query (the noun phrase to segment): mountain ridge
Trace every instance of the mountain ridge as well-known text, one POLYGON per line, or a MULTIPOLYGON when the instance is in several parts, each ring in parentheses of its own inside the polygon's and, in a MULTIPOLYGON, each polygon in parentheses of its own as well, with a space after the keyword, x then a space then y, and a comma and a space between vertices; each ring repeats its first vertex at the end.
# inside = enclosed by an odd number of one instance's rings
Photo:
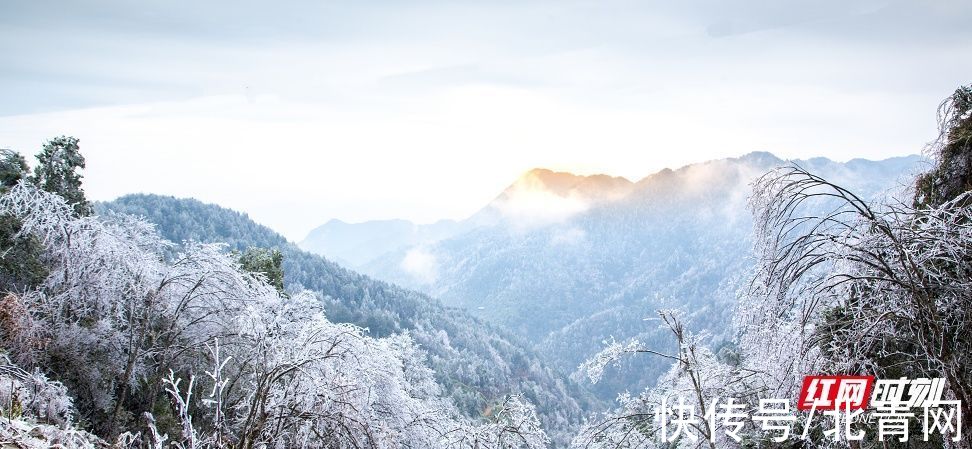
MULTIPOLYGON (((449 238, 385 253, 359 269, 374 276, 422 291, 487 320, 503 325, 535 345, 539 352, 552 356, 561 371, 571 371, 600 348, 600 341, 611 338, 637 338, 663 345, 666 337, 641 320, 664 308, 686 308, 689 326, 712 329, 714 338, 730 341, 728 317, 750 262, 752 220, 748 203, 753 179, 786 162, 766 152, 754 152, 739 157, 719 159, 656 172, 641 179, 622 198, 590 202, 541 224, 523 227, 509 221, 510 215, 449 238)), ((822 157, 794 162, 869 197, 894 188, 925 160, 915 155, 876 161, 836 162, 822 157)), ((629 363, 624 373, 595 387, 606 401, 619 391, 650 385, 667 365, 638 360, 629 363)))
MULTIPOLYGON (((786 160, 766 151, 753 151, 740 156, 716 159, 683 165, 677 168, 664 168, 633 181, 625 177, 598 173, 586 175, 540 167, 529 169, 500 191, 491 201, 466 218, 457 220, 442 219, 432 223, 422 224, 399 218, 348 222, 335 217, 310 231, 297 245, 305 250, 333 258, 352 268, 364 269, 377 258, 411 247, 423 247, 484 226, 493 226, 512 216, 516 218, 518 204, 507 204, 518 191, 534 191, 551 193, 555 196, 533 198, 533 203, 556 202, 564 198, 577 200, 578 204, 567 204, 560 215, 571 215, 571 208, 582 210, 600 202, 618 200, 645 186, 678 174, 712 164, 742 162, 761 166, 782 165, 789 162, 814 167, 841 165, 852 167, 879 164, 912 164, 923 156, 913 154, 876 160, 856 158, 841 162, 824 157, 817 157, 804 160, 786 160)), ((529 207, 528 203, 519 209, 529 207)))

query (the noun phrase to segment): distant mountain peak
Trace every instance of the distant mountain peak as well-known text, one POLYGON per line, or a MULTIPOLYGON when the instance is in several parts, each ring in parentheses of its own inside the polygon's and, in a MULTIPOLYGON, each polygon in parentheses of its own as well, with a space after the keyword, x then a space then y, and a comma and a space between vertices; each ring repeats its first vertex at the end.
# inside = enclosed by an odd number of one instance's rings
POLYGON ((469 219, 478 225, 494 225, 498 220, 504 221, 516 228, 527 228, 559 222, 572 216, 587 210, 596 203, 621 199, 632 191, 634 184, 625 178, 601 174, 589 175, 581 175, 542 168, 534 168, 523 174, 483 209, 469 219))
POLYGON ((737 158, 738 160, 751 162, 764 163, 775 163, 782 162, 784 160, 771 153, 766 151, 753 151, 737 158))
POLYGON ((605 196, 615 196, 620 193, 626 193, 634 183, 622 177, 609 176, 604 174, 580 175, 568 172, 556 171, 544 168, 534 168, 524 173, 512 184, 504 190, 500 197, 518 192, 531 191, 542 191, 563 197, 574 196, 578 195, 585 198, 594 199, 605 196))

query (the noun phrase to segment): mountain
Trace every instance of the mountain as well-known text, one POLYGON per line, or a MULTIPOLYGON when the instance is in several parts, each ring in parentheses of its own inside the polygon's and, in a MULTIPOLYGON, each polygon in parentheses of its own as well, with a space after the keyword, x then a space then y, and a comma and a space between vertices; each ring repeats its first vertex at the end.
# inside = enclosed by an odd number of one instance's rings
POLYGON ((550 367, 518 337, 476 318, 461 310, 444 306, 438 301, 423 294, 373 279, 344 268, 320 256, 303 251, 272 230, 254 222, 244 214, 192 199, 180 199, 164 196, 139 194, 123 196, 113 201, 96 204, 99 214, 122 213, 140 216, 155 224, 161 235, 174 242, 193 241, 224 243, 232 250, 242 250, 254 246, 279 249, 284 256, 285 283, 288 289, 306 288, 321 294, 330 321, 351 323, 368 328, 371 335, 382 336, 402 332, 409 332, 427 353, 429 365, 435 370, 436 378, 466 415, 481 417, 506 394, 520 393, 537 406, 538 414, 554 440, 563 443, 569 432, 587 413, 601 408, 602 404, 583 388, 565 378, 562 373, 550 367))
MULTIPOLYGON (((602 347, 605 340, 637 338, 664 349, 669 339, 650 319, 659 308, 685 309, 692 327, 709 330, 717 344, 729 344, 729 319, 740 285, 751 265, 751 219, 747 204, 752 181, 772 168, 788 163, 768 153, 756 152, 737 158, 717 160, 656 173, 636 182, 601 175, 583 176, 540 170, 528 171, 482 210, 461 224, 469 228, 448 238, 393 250, 359 267, 373 276, 420 290, 489 321, 505 326, 532 344, 563 371, 569 372, 602 347)), ((793 162, 868 197, 879 195, 913 175, 924 159, 911 156, 880 161, 854 160, 842 163, 820 158, 793 162)), ((605 400, 626 389, 635 390, 651 384, 669 363, 645 357, 626 361, 627 366, 596 387, 605 400)))
POLYGON ((350 267, 360 266, 388 252, 444 239, 453 236, 461 230, 461 226, 454 220, 442 220, 432 224, 422 225, 405 220, 378 220, 352 224, 333 219, 311 231, 298 245, 301 249, 318 254, 340 255, 333 256, 335 261, 350 267))
POLYGON ((460 227, 469 230, 478 228, 499 226, 522 230, 556 223, 586 210, 591 204, 611 202, 625 197, 635 185, 625 178, 603 175, 581 176, 569 173, 537 168, 525 173, 482 209, 466 220, 460 222, 460 227))
POLYGON ((320 255, 325 255, 340 263, 353 268, 365 267, 387 254, 436 243, 480 227, 500 225, 540 224, 559 219, 578 211, 591 201, 604 201, 624 197, 635 184, 623 178, 603 175, 583 176, 537 168, 527 172, 472 217, 461 221, 441 220, 431 224, 418 224, 402 219, 368 221, 359 223, 347 223, 341 220, 333 219, 311 231, 298 245, 301 249, 320 255))

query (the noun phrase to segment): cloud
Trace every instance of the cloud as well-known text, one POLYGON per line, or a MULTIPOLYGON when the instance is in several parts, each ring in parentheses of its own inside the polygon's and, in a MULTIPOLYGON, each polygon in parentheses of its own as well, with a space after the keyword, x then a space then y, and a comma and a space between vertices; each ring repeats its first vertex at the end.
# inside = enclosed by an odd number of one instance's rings
POLYGON ((421 284, 431 284, 435 282, 438 277, 438 263, 435 255, 423 248, 412 248, 406 254, 399 266, 421 284))
MULTIPOLYGON (((605 173, 638 179, 659 169, 765 149, 785 158, 879 158, 916 152, 935 135, 934 111, 940 100, 972 73, 972 58, 962 58, 972 42, 972 3, 965 1, 924 2, 872 1, 773 2, 566 1, 482 2, 255 2, 119 1, 68 3, 52 9, 44 1, 12 0, 0 5, 0 51, 5 57, 0 80, 0 145, 33 154, 45 139, 65 133, 79 137, 89 162, 85 182, 91 198, 101 200, 136 191, 192 196, 249 212, 254 218, 295 239, 332 217, 356 221, 397 217, 420 222, 466 218, 526 169, 543 165, 580 173, 605 173)), ((525 222, 556 222, 586 209, 584 198, 529 191, 505 206, 506 213, 525 222)))
POLYGON ((535 171, 531 171, 517 180, 511 188, 507 189, 502 197, 492 204, 515 228, 523 230, 562 222, 576 215, 585 211, 589 208, 589 201, 573 188, 563 192, 552 192, 535 171))

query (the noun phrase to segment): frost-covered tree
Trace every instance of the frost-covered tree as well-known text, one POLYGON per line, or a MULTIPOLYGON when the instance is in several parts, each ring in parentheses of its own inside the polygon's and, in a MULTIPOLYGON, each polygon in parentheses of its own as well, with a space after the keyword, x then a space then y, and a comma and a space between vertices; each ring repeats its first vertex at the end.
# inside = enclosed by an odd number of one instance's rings
POLYGON ((147 195, 129 195, 110 203, 97 204, 103 216, 113 211, 144 217, 155 225, 161 235, 174 243, 192 240, 227 243, 228 249, 242 252, 252 247, 280 249, 283 255, 284 282, 290 292, 307 288, 320 295, 330 321, 351 323, 366 328, 370 336, 385 336, 406 332, 420 345, 445 394, 453 399, 462 414, 476 420, 503 402, 507 396, 518 394, 536 406, 538 415, 554 445, 564 445, 572 436, 575 425, 581 418, 583 408, 596 408, 597 404, 586 391, 574 383, 563 381, 560 373, 543 363, 537 353, 511 333, 482 321, 461 310, 445 307, 437 299, 356 273, 321 257, 303 251, 270 229, 256 224, 244 214, 193 200, 147 195))
MULTIPOLYGON (((941 377, 946 379, 950 396, 962 402, 962 427, 972 428, 972 294, 972 176, 970 133, 972 127, 970 89, 961 87, 940 108, 941 137, 930 147, 938 165, 917 179, 914 203, 870 204, 844 188, 796 167, 771 172, 756 184, 754 199, 757 227, 759 265, 750 301, 743 308, 749 311, 745 325, 789 341, 788 366, 798 373, 808 373, 812 367, 826 371, 870 373, 880 377, 941 377), (831 214, 806 214, 808 204, 822 201, 833 206, 831 214)), ((972 447, 972 436, 965 434, 961 447, 972 447)), ((750 338, 755 349, 759 338, 750 338)))
POLYGON ((19 366, 34 368, 63 384, 71 396, 79 418, 98 434, 133 445, 254 448, 259 447, 513 447, 536 448, 545 445, 546 437, 529 405, 513 400, 496 421, 472 422, 462 418, 449 400, 444 399, 422 352, 407 334, 373 338, 361 327, 333 323, 326 319, 320 298, 307 292, 283 295, 262 276, 245 270, 237 257, 220 246, 187 242, 178 250, 158 236, 150 224, 127 215, 79 216, 64 198, 22 181, 0 198, 0 212, 15 217, 23 224, 17 234, 32 236, 41 246, 41 260, 50 271, 41 284, 18 295, 8 295, 0 308, 0 344, 19 366))
POLYGON ((507 397, 503 402, 492 409, 490 419, 487 423, 475 424, 469 424, 454 428, 445 435, 446 447, 465 449, 492 448, 529 449, 547 447, 549 440, 541 428, 534 406, 519 396, 513 395, 507 397))
MULTIPOLYGON (((792 341, 788 365, 798 373, 808 373, 811 366, 827 371, 868 373, 883 377, 944 377, 947 381, 949 394, 962 402, 963 427, 972 428, 972 323, 972 209, 968 191, 933 207, 900 204, 870 205, 839 186, 798 169, 787 169, 765 177, 757 187, 763 248, 749 326, 767 329, 763 338, 779 335, 792 341), (834 199, 840 206, 826 216, 808 216, 800 211, 803 204, 822 198, 834 199)), ((971 441, 967 435, 962 447, 969 447, 971 441)))
MULTIPOLYGON (((668 355, 636 340, 624 343, 610 342, 603 351, 580 366, 593 383, 599 381, 606 366, 617 363, 622 357, 632 354, 642 354, 664 358, 673 362, 668 372, 654 385, 634 397, 626 392, 619 395, 617 409, 591 421, 571 443, 576 448, 697 448, 738 447, 744 440, 751 443, 762 438, 749 426, 734 427, 719 419, 707 420, 704 415, 709 412, 718 414, 727 403, 746 411, 752 409, 766 389, 760 379, 763 373, 741 362, 728 347, 718 355, 709 348, 706 334, 694 334, 685 327, 681 312, 664 309, 658 313, 662 328, 666 329, 675 341, 675 351, 668 355), (662 421, 661 414, 680 405, 690 407, 695 413, 696 421, 686 426, 680 438, 673 438, 673 429, 662 421)), ((664 419, 671 420, 670 414, 664 419)))
MULTIPOLYGON (((938 165, 917 179, 913 201, 868 202, 847 189, 794 165, 772 171, 756 181, 752 197, 756 264, 749 288, 743 294, 733 318, 736 334, 735 355, 722 360, 706 350, 688 351, 696 357, 678 356, 670 376, 635 399, 623 394, 619 411, 585 429, 575 443, 586 446, 659 447, 652 407, 673 393, 711 392, 702 399, 718 394, 747 398, 751 408, 758 399, 796 398, 803 376, 822 372, 868 374, 883 378, 909 377, 944 378, 947 383, 947 397, 961 401, 961 427, 972 428, 972 279, 972 168, 969 157, 972 152, 972 103, 969 88, 961 88, 941 106, 942 137, 930 147, 938 165)), ((652 352, 636 343, 613 343, 584 366, 597 379, 606 364, 629 352, 652 352)), ((966 432, 956 444, 949 438, 911 444, 907 447, 972 447, 972 437, 966 432)), ((801 443, 813 447, 847 447, 847 443, 820 437, 819 423, 810 427, 811 440, 801 443)), ((756 434, 742 444, 764 444, 756 434)), ((718 447, 733 447, 734 441, 724 441, 718 447)))
MULTIPOLYGON (((41 281, 47 273, 38 260, 39 245, 28 236, 17 236, 20 230, 21 222, 14 217, 4 213, 0 218, 0 291, 11 291, 18 292, 41 281)), ((29 175, 29 168, 24 157, 15 151, 7 149, 0 149, 0 196, 29 175)))
POLYGON ((9 420, 16 419, 28 419, 51 424, 67 424, 72 417, 73 403, 64 386, 58 382, 49 380, 43 373, 37 371, 27 372, 16 365, 5 355, 0 355, 0 409, 2 417, 9 420))

